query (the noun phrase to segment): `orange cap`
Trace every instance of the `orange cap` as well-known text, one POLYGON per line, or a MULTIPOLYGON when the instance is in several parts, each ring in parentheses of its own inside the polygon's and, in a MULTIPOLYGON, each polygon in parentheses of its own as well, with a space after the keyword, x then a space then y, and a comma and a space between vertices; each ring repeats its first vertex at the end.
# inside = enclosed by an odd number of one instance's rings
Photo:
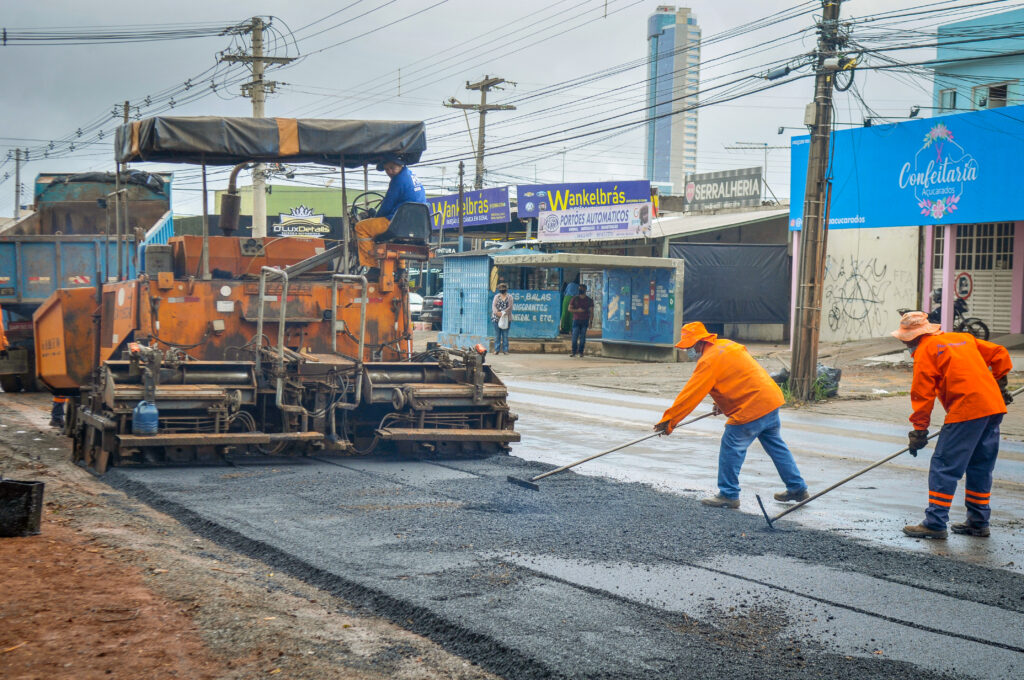
POLYGON ((929 323, 927 314, 921 311, 914 311, 904 314, 901 318, 899 328, 890 334, 903 342, 909 342, 923 335, 929 335, 941 332, 941 327, 939 324, 929 323))
POLYGON ((717 338, 716 334, 709 333, 701 322, 691 322, 683 325, 679 342, 675 346, 682 349, 686 349, 691 347, 701 340, 712 342, 717 338))

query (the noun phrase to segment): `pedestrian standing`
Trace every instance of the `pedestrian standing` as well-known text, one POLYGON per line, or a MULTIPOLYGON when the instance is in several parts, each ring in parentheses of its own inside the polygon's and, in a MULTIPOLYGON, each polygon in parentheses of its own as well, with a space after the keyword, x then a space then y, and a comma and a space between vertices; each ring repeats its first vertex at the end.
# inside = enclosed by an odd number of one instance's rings
POLYGON ((572 297, 569 306, 569 310, 573 317, 571 347, 571 356, 583 357, 585 347, 587 330, 591 324, 594 304, 592 299, 586 294, 587 288, 585 284, 580 284, 576 295, 572 297))
POLYGON ((511 321, 511 315, 514 303, 512 296, 508 292, 508 287, 506 283, 499 283, 497 292, 492 301, 492 319, 496 329, 495 354, 508 353, 508 340, 511 321))
POLYGON ((954 533, 983 537, 989 536, 990 501, 994 467, 998 453, 1001 421, 1012 399, 1007 386, 1007 376, 1012 368, 1009 352, 1003 347, 964 333, 943 333, 940 326, 929 322, 925 312, 913 311, 902 316, 899 328, 891 334, 903 342, 912 353, 914 364, 911 390, 912 414, 909 419, 915 428, 908 435, 910 454, 916 457, 918 451, 926 446, 934 401, 937 396, 947 413, 929 467, 929 501, 922 524, 905 526, 903 532, 910 537, 946 539, 949 512, 959 480, 966 475, 965 492, 966 522, 950 525, 954 533))
POLYGON ((692 322, 683 326, 677 347, 686 349, 689 357, 697 362, 693 374, 655 428, 668 434, 710 393, 715 405, 714 411, 729 416, 720 444, 718 475, 719 494, 701 500, 705 506, 739 508, 739 474, 749 445, 757 438, 773 462, 786 487, 785 491, 773 494, 775 499, 782 502, 804 500, 809 497, 806 485, 798 469, 792 454, 780 435, 779 409, 785 402, 781 389, 742 345, 708 332, 701 322, 692 322))

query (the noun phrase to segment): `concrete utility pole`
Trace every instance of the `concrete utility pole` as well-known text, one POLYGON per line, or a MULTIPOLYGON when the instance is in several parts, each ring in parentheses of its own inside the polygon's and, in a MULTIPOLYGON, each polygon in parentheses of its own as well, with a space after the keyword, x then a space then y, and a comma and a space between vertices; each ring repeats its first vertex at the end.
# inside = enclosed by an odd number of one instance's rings
POLYGON ((802 224, 799 239, 799 269, 791 370, 789 384, 792 394, 798 399, 807 401, 813 397, 813 388, 816 378, 827 237, 827 215, 830 196, 830 181, 827 177, 832 126, 832 100, 834 76, 839 67, 837 50, 841 41, 838 22, 841 0, 822 0, 823 11, 816 54, 815 101, 806 108, 805 121, 811 128, 811 135, 802 224))
POLYGON ((21 156, 21 152, 20 148, 15 148, 15 201, 13 217, 16 219, 20 217, 20 209, 21 187, 20 176, 21 156))
POLYGON ((459 167, 459 182, 458 205, 458 251, 463 253, 464 239, 464 162, 460 160, 459 167))
POLYGON ((474 188, 478 190, 483 188, 485 139, 485 128, 486 112, 493 110, 515 110, 516 106, 487 104, 487 92, 493 89, 504 89, 498 86, 507 83, 515 87, 515 83, 504 79, 485 75, 484 79, 475 83, 466 82, 466 90, 479 90, 481 94, 481 104, 463 104, 452 98, 443 103, 445 107, 467 110, 474 110, 479 112, 479 123, 477 139, 476 172, 474 184, 474 188))
MULTIPOLYGON (((273 81, 264 81, 265 64, 285 64, 291 62, 294 58, 264 56, 263 31, 271 25, 259 17, 253 17, 248 24, 243 24, 234 30, 234 34, 251 33, 251 56, 243 55, 223 55, 220 60, 226 62, 244 62, 250 64, 253 76, 251 81, 242 85, 242 95, 252 99, 253 118, 264 118, 266 93, 275 91, 277 83, 273 81)), ((253 171, 253 212, 252 237, 266 237, 266 206, 265 165, 257 164, 253 171)))

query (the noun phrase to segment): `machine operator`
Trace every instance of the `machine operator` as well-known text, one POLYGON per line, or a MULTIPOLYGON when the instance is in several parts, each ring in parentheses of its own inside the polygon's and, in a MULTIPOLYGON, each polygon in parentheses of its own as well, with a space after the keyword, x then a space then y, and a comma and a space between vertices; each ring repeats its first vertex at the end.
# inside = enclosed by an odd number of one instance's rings
POLYGON ((391 221, 400 205, 411 202, 426 203, 425 190, 416 175, 407 167, 402 159, 395 155, 377 165, 377 171, 384 171, 390 178, 389 186, 384 198, 377 208, 369 211, 371 216, 358 222, 355 227, 360 265, 367 268, 367 279, 376 280, 379 276, 373 252, 373 239, 387 230, 391 221))

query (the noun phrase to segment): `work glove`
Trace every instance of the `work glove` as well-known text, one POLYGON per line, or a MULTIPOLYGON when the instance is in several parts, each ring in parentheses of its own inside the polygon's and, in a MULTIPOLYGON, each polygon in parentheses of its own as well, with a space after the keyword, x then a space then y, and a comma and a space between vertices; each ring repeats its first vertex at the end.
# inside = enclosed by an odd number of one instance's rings
POLYGON ((1013 397, 1008 387, 1008 376, 1004 376, 998 380, 997 383, 1001 391, 1001 394, 1005 404, 1008 405, 1012 403, 1013 397))
POLYGON ((668 420, 659 422, 652 428, 656 431, 662 432, 665 435, 670 435, 674 428, 668 420))
POLYGON ((922 449, 927 445, 928 437, 928 430, 913 430, 908 433, 908 441, 909 453, 916 458, 918 450, 922 449))
POLYGON ((722 414, 722 412, 716 402, 712 407, 712 416, 717 416, 722 414))

